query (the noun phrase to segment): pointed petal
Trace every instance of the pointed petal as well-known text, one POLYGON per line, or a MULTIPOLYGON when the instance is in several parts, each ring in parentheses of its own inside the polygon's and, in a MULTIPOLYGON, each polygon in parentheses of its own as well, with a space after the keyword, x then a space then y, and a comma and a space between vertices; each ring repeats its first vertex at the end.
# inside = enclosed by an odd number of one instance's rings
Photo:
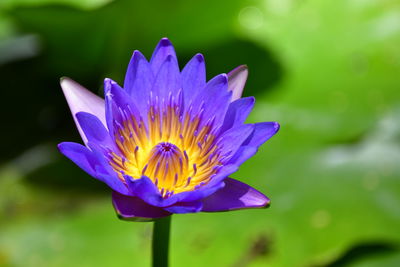
POLYGON ((119 218, 124 220, 137 221, 150 221, 154 219, 164 217, 172 214, 162 209, 148 204, 139 198, 130 196, 123 195, 113 190, 112 197, 113 205, 116 211, 119 218))
POLYGON ((259 146, 260 146, 275 134, 279 129, 279 124, 275 122, 264 122, 262 123, 258 123, 254 124, 254 131, 247 138, 242 144, 240 148, 236 152, 233 157, 229 159, 228 163, 231 164, 241 165, 243 163, 257 152, 259 146))
POLYGON ((105 93, 106 103, 106 119, 108 128, 112 137, 115 133, 114 129, 115 127, 114 123, 117 122, 122 126, 125 119, 133 117, 138 123, 141 122, 141 114, 132 99, 125 90, 124 90, 114 81, 110 79, 106 78, 104 82, 105 93))
POLYGON ((110 188, 123 194, 128 194, 129 192, 127 188, 121 180, 117 176, 105 160, 103 155, 95 151, 91 151, 86 147, 77 143, 67 142, 58 144, 59 151, 90 175, 95 178, 107 184, 110 188))
POLYGON ((226 74, 221 74, 216 76, 207 83, 204 88, 197 93, 193 98, 191 102, 188 106, 185 106, 186 111, 190 113, 192 117, 199 115, 202 119, 199 128, 201 128, 206 122, 210 120, 214 120, 214 127, 217 128, 221 125, 224 119, 226 112, 231 101, 231 92, 227 91, 228 82, 228 78, 226 74))
POLYGON ((153 72, 156 75, 158 73, 159 69, 168 56, 172 56, 177 62, 176 55, 173 45, 167 38, 162 38, 155 49, 151 58, 150 62, 151 68, 153 72))
POLYGON ((218 152, 225 158, 221 161, 224 163, 228 162, 235 154, 236 152, 241 146, 246 139, 253 133, 254 129, 254 124, 246 124, 236 127, 232 128, 222 134, 218 139, 216 145, 218 148, 218 152))
POLYGON ((92 152, 86 147, 80 144, 71 142, 65 142, 58 144, 58 148, 61 153, 72 161, 88 174, 94 177, 96 176, 95 165, 96 165, 96 161, 92 154, 92 152))
POLYGON ((232 97, 232 101, 239 99, 242 95, 243 90, 248 76, 248 69, 246 65, 241 65, 236 68, 230 72, 228 74, 229 79, 228 81, 229 85, 228 90, 232 91, 233 92, 232 97))
POLYGON ((234 210, 238 209, 251 208, 259 208, 266 207, 270 204, 270 200, 265 195, 248 185, 231 178, 227 178, 223 181, 225 182, 225 187, 219 190, 213 194, 206 198, 202 200, 203 204, 202 211, 211 212, 234 210))
POLYGON ((186 65, 183 69, 181 74, 182 78, 182 85, 184 93, 184 104, 187 105, 189 104, 194 95, 196 95, 198 91, 203 89, 206 83, 206 74, 205 63, 204 58, 202 54, 196 54, 186 65))
POLYGON ((247 97, 245 98, 241 98, 234 101, 229 105, 227 112, 225 116, 224 122, 221 128, 221 132, 223 132, 231 128, 242 125, 243 124, 253 108, 255 102, 255 98, 253 97, 247 97))
POLYGON ((158 72, 153 85, 152 90, 155 96, 157 96, 159 103, 162 103, 172 105, 182 106, 182 90, 181 77, 179 69, 178 63, 175 58, 169 55, 162 64, 158 72), (170 103, 171 100, 174 103, 170 103))
POLYGON ((234 156, 231 158, 230 158, 228 163, 230 164, 234 164, 239 166, 242 164, 251 157, 255 155, 258 149, 258 147, 250 146, 241 146, 236 152, 234 156))
POLYGON ((260 123, 255 123, 254 126, 255 126, 254 131, 243 144, 244 145, 259 147, 261 145, 277 133, 280 127, 279 123, 275 122, 262 122, 260 123))
POLYGON ((151 67, 149 63, 143 55, 138 51, 134 51, 133 55, 128 66, 124 82, 124 89, 126 90, 127 94, 131 96, 133 101, 139 110, 143 110, 147 112, 147 102, 149 99, 149 94, 154 82, 155 75, 151 69, 151 67))
POLYGON ((74 81, 69 78, 65 77, 60 80, 61 86, 66 99, 81 137, 85 144, 87 143, 87 139, 76 118, 75 114, 79 112, 86 112, 95 115, 104 124, 102 125, 106 125, 105 114, 105 109, 104 100, 91 92, 74 81))

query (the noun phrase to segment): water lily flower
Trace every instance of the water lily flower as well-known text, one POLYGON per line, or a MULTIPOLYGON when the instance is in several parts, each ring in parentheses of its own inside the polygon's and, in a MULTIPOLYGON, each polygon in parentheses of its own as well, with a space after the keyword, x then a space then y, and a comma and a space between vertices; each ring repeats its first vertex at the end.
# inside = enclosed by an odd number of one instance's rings
POLYGON ((130 220, 150 220, 170 215, 174 213, 212 212, 269 206, 269 198, 249 185, 228 177, 245 161, 257 152, 258 147, 274 135, 279 130, 279 124, 275 122, 264 122, 245 125, 246 118, 252 110, 255 100, 252 96, 241 98, 243 88, 247 78, 247 66, 240 66, 229 73, 218 75, 207 82, 206 78, 204 57, 197 53, 180 72, 173 46, 168 39, 164 38, 159 42, 149 62, 139 51, 134 51, 126 73, 123 88, 111 79, 105 79, 104 83, 105 101, 69 78, 61 78, 61 86, 84 144, 65 142, 58 145, 60 151, 88 174, 108 185, 112 190, 112 198, 115 209, 120 218, 130 220))

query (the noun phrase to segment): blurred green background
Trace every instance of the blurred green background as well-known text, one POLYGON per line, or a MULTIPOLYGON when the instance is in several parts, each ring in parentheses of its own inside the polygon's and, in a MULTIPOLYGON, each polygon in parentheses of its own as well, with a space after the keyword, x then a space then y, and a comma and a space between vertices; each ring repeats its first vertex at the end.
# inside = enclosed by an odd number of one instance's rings
POLYGON ((94 0, 0 0, 0 9, 1 146, 0 163, 0 266, 149 266, 151 223, 129 223, 118 220, 111 205, 109 189, 86 174, 57 152, 56 144, 62 141, 81 142, 58 83, 59 76, 68 76, 101 95, 103 77, 110 77, 121 83, 133 49, 141 50, 148 58, 160 38, 167 36, 174 44, 182 67, 198 51, 206 56, 208 78, 246 63, 251 71, 244 95, 256 95, 257 102, 249 121, 278 121, 281 125, 281 131, 263 146, 255 157, 246 162, 233 177, 252 185, 272 198, 271 208, 264 210, 247 210, 215 214, 205 213, 173 216, 171 248, 171 266, 400 266, 400 2, 396 0, 298 0, 162 1, 94 0))

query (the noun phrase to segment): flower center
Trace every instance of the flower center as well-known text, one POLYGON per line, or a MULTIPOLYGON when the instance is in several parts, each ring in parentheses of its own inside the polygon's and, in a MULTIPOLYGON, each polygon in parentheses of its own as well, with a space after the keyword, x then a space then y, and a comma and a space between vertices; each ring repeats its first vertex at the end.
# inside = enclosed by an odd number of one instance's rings
POLYGON ((187 173, 188 165, 188 157, 175 145, 171 143, 167 142, 160 142, 152 149, 149 155, 147 162, 142 171, 142 174, 152 178, 153 182, 162 190, 161 194, 166 193, 172 194, 175 187, 181 186, 187 182, 187 177, 182 176, 187 173))
POLYGON ((217 148, 211 120, 209 124, 200 125, 200 117, 191 118, 188 114, 180 115, 178 111, 170 107, 161 112, 153 107, 149 110, 148 127, 144 127, 144 122, 136 119, 128 111, 120 110, 126 119, 120 123, 115 123, 114 127, 115 141, 120 153, 116 153, 112 151, 108 152, 110 164, 118 174, 120 179, 124 181, 124 175, 128 175, 134 179, 139 179, 143 176, 150 178, 157 187, 164 198, 182 192, 194 190, 210 181, 217 172, 221 166, 221 156, 217 148))

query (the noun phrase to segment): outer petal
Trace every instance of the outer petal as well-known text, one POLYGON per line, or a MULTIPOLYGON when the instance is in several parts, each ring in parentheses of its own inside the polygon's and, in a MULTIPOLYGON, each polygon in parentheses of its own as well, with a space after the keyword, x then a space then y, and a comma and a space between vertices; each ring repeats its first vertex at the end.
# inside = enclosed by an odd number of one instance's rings
POLYGON ((177 62, 176 55, 174 48, 172 44, 169 40, 168 38, 162 38, 155 49, 151 58, 150 62, 151 68, 153 72, 156 75, 158 73, 159 69, 168 56, 172 56, 177 62))
POLYGON ((125 220, 142 221, 150 221, 156 218, 159 218, 171 215, 171 213, 162 209, 148 204, 139 198, 130 196, 123 195, 113 190, 112 197, 113 205, 117 213, 118 217, 125 220))
POLYGON ((58 147, 59 151, 72 161, 88 174, 94 177, 96 176, 95 166, 97 162, 96 161, 95 157, 93 157, 92 153, 89 149, 82 145, 77 143, 67 142, 63 142, 58 145, 58 147))
POLYGON ((251 157, 255 155, 258 149, 258 147, 250 146, 241 146, 232 158, 230 158, 228 163, 233 164, 240 166, 242 164, 251 157))
POLYGON ((253 133, 254 129, 254 124, 246 124, 233 128, 232 128, 222 134, 218 139, 216 145, 218 146, 218 150, 224 158, 221 162, 228 162, 231 157, 235 154, 245 140, 253 133))
POLYGON ((91 176, 107 184, 110 188, 123 194, 128 194, 129 192, 125 185, 117 176, 111 169, 105 160, 102 154, 95 152, 90 151, 89 149, 82 145, 75 143, 69 142, 65 142, 58 145, 59 150, 63 154, 91 176))
POLYGON ((204 198, 210 195, 219 190, 225 186, 224 179, 230 175, 238 170, 238 166, 231 164, 223 166, 216 175, 212 178, 210 182, 194 191, 186 192, 179 193, 169 198, 171 199, 176 198, 178 202, 191 202, 199 200, 204 198))
POLYGON ((196 202, 187 202, 177 203, 170 207, 164 208, 165 210, 170 212, 173 213, 181 214, 190 213, 200 212, 203 206, 202 202, 198 201, 194 201, 196 202))
POLYGON ((230 104, 226 113, 225 117, 224 122, 221 128, 221 132, 223 132, 231 128, 242 125, 245 121, 247 117, 250 113, 253 108, 255 102, 255 98, 253 97, 247 97, 245 98, 241 98, 234 101, 230 104))
POLYGON ((128 186, 130 192, 129 195, 138 197, 147 203, 153 206, 162 207, 169 206, 177 202, 175 201, 166 203, 159 192, 156 186, 148 177, 144 176, 138 179, 134 179, 129 176, 124 176, 128 186))
POLYGON ((231 164, 223 167, 212 179, 209 183, 197 189, 197 190, 179 193, 165 199, 161 197, 161 196, 157 188, 154 184, 148 177, 144 176, 139 179, 132 179, 132 177, 124 176, 130 191, 128 194, 132 196, 137 196, 150 205, 164 208, 172 206, 179 203, 195 202, 212 194, 224 186, 223 180, 229 175, 238 170, 238 166, 231 164))
POLYGON ((104 100, 91 92, 74 81, 69 78, 65 77, 60 79, 60 83, 64 94, 69 106, 75 122, 77 126, 79 132, 85 144, 87 143, 87 139, 76 118, 75 114, 79 112, 86 112, 94 115, 99 118, 99 120, 106 126, 105 113, 105 109, 104 100))
POLYGON ((184 100, 185 106, 189 104, 194 95, 205 86, 206 82, 206 72, 204 58, 202 54, 196 54, 186 65, 183 69, 181 74, 182 80, 182 85, 184 92, 184 100))
POLYGON ((239 165, 241 164, 254 155, 257 151, 259 146, 260 146, 275 134, 279 129, 279 124, 275 122, 265 122, 259 123, 254 124, 254 130, 252 134, 244 141, 241 147, 240 147, 232 158, 230 158, 228 163, 233 164, 239 165))
POLYGON ((230 72, 228 74, 229 79, 228 81, 229 85, 228 90, 232 91, 233 92, 232 97, 232 101, 233 101, 240 98, 242 94, 248 75, 248 69, 246 65, 241 65, 236 68, 230 72))
POLYGON ((134 51, 133 55, 128 66, 124 82, 124 88, 128 94, 132 97, 132 100, 139 109, 145 111, 141 114, 147 115, 147 103, 149 99, 149 94, 154 82, 155 75, 151 69, 150 65, 144 56, 138 51, 134 51))
POLYGON ((260 122, 262 123, 258 123, 254 124, 255 127, 253 132, 243 144, 244 145, 259 147, 261 145, 277 133, 280 127, 279 123, 275 122, 260 122))
POLYGON ((225 182, 225 187, 206 198, 202 200, 203 204, 202 211, 211 212, 234 210, 238 209, 251 208, 256 208, 267 207, 270 203, 270 201, 265 195, 253 188, 248 185, 238 181, 231 178, 226 178, 224 182, 225 182))

